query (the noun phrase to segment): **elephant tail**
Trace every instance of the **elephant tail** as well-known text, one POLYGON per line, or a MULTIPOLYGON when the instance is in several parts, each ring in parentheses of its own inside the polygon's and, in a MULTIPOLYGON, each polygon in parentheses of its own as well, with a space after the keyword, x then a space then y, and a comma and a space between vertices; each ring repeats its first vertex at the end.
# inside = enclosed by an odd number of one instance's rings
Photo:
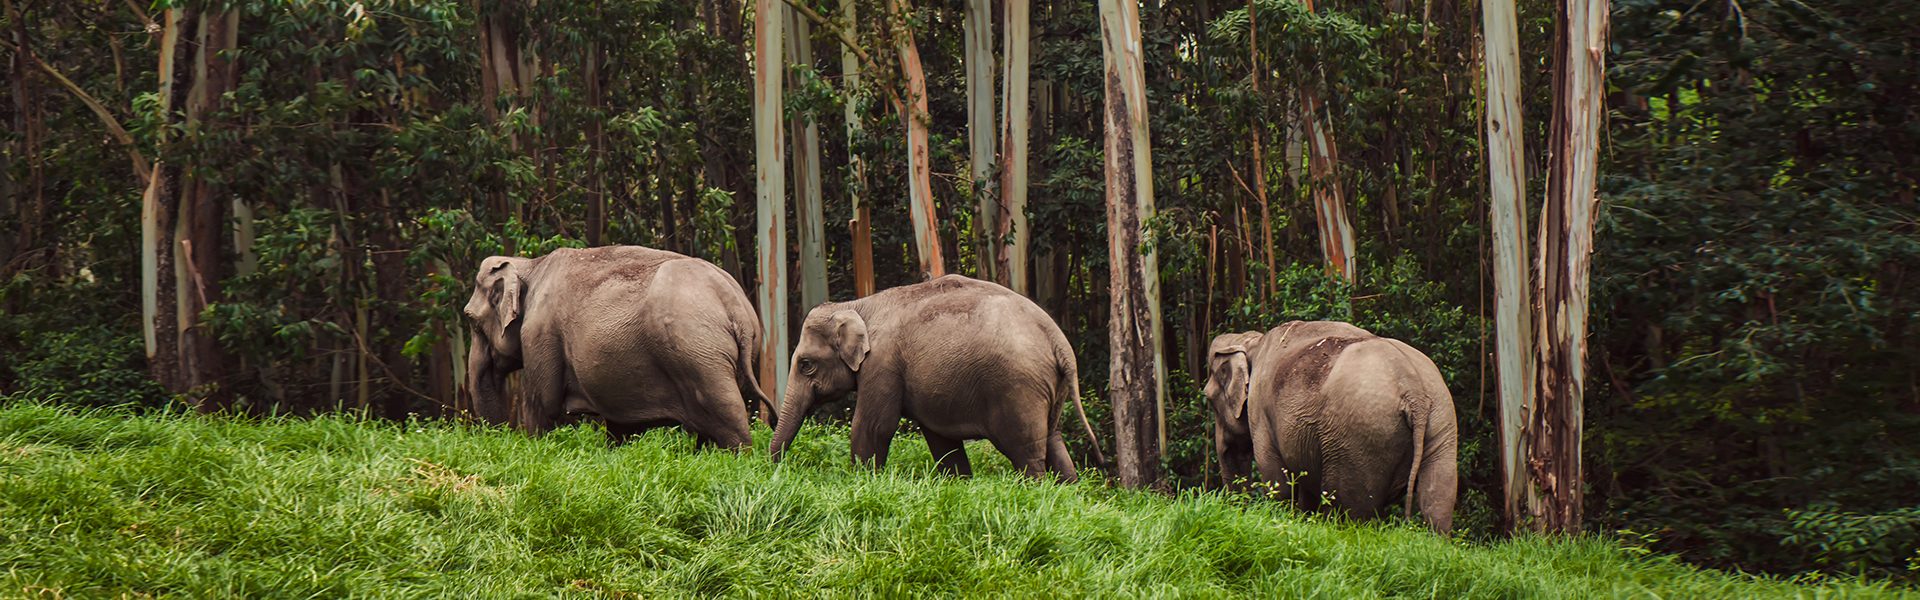
POLYGON ((1076 364, 1069 348, 1060 368, 1060 379, 1057 389, 1061 393, 1070 394, 1077 414, 1089 439, 1092 449, 1095 464, 1106 465, 1106 460, 1100 446, 1099 439, 1095 433, 1085 412, 1081 399, 1076 364))
POLYGON ((770 428, 778 428, 776 411, 757 380, 757 369, 761 358, 759 345, 756 336, 748 335, 743 331, 735 334, 738 353, 736 364, 736 378, 750 410, 757 407, 770 428))
POLYGON ((1419 476, 1425 459, 1426 437, 1430 419, 1429 417, 1431 400, 1418 393, 1408 392, 1403 397, 1403 404, 1412 434, 1412 459, 1409 470, 1404 511, 1404 518, 1411 519, 1415 510, 1419 476))

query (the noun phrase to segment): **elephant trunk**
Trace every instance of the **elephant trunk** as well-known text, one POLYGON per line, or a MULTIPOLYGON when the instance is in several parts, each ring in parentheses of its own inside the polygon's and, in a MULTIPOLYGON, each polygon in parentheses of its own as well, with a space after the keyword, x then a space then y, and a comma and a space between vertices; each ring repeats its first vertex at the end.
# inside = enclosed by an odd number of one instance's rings
POLYGON ((507 423, 508 403, 505 397, 506 372, 496 368, 486 341, 477 337, 470 342, 467 363, 467 388, 470 394, 472 415, 488 425, 501 425, 507 423))
POLYGON ((769 446, 772 460, 777 463, 794 438, 812 403, 812 398, 794 392, 792 388, 800 384, 795 380, 790 380, 779 410, 778 422, 774 436, 769 446))

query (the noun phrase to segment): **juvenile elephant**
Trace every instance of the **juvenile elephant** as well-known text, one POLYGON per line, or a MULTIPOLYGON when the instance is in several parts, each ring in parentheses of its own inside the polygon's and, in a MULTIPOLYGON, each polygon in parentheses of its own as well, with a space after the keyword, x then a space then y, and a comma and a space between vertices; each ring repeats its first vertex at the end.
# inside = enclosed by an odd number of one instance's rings
POLYGON ((815 307, 806 318, 792 360, 778 426, 769 450, 777 463, 807 415, 821 403, 857 389, 850 450, 855 461, 884 467, 891 440, 903 416, 918 423, 943 472, 960 476, 972 473, 963 441, 986 438, 1027 475, 1037 477, 1049 470, 1062 480, 1073 481, 1078 475, 1061 437, 1059 417, 1064 401, 1073 400, 1084 426, 1087 420, 1079 403, 1076 359, 1066 338, 1051 318, 1030 300, 996 284, 951 274, 925 283, 894 288, 859 300, 815 307))
POLYGON ((1250 457, 1264 479, 1305 509, 1314 509, 1325 501, 1355 517, 1377 517, 1388 500, 1405 490, 1407 517, 1417 507, 1431 528, 1442 533, 1450 531, 1457 490, 1457 425, 1450 393, 1432 360, 1406 344, 1345 323, 1293 321, 1268 331, 1227 334, 1216 337, 1210 345, 1209 377, 1204 390, 1216 415, 1216 446, 1227 481, 1245 476, 1250 457))
POLYGON ((471 299, 463 309, 472 326, 467 379, 476 414, 492 423, 507 421, 508 406, 503 389, 506 374, 521 370, 522 406, 520 424, 534 434, 550 430, 557 419, 568 413, 598 415, 616 436, 676 422, 703 441, 734 449, 750 446, 749 401, 771 418, 771 406, 755 380, 760 334, 758 320, 737 282, 711 263, 674 253, 634 246, 615 246, 584 249, 559 249, 541 258, 489 257, 482 262, 471 299))

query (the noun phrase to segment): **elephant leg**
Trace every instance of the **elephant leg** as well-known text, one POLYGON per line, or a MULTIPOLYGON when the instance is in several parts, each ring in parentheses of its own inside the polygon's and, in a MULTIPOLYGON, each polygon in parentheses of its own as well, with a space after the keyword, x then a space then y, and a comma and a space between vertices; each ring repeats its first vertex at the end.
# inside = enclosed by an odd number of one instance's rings
POLYGON ((923 429, 925 439, 932 454, 938 462, 939 468, 942 473, 951 476, 968 477, 972 474, 970 461, 965 449, 963 441, 943 436, 923 429))
POLYGON ((1432 530, 1444 534, 1450 533, 1458 494, 1457 461, 1456 443, 1446 443, 1430 450, 1423 456, 1422 465, 1414 465, 1420 469, 1417 483, 1416 500, 1422 515, 1432 530))
POLYGON ((1046 460, 1048 470, 1054 474, 1058 480, 1064 483, 1072 483, 1077 482, 1077 470, 1065 446, 1062 435, 1059 431, 1054 431, 1049 435, 1046 460))
POLYGON ((1220 461, 1220 469, 1223 489, 1238 492, 1248 491, 1251 481, 1251 466, 1254 461, 1252 441, 1247 437, 1230 434, 1216 426, 1216 448, 1220 461))
POLYGON ((727 381, 717 389, 687 392, 692 400, 682 423, 683 427, 699 436, 703 443, 738 451, 751 448, 752 444, 749 419, 745 402, 731 381, 727 381))
POLYGON ((1013 433, 994 435, 989 438, 997 449, 1007 456, 1014 467, 1026 475, 1038 479, 1046 473, 1047 451, 1047 437, 1044 432, 1022 430, 1013 433))
POLYGON ((1257 440, 1250 443, 1255 465, 1260 473, 1263 485, 1261 490, 1271 499, 1290 501, 1302 510, 1314 510, 1318 501, 1318 487, 1312 484, 1308 477, 1316 474, 1306 473, 1291 467, 1283 460, 1277 447, 1269 440, 1257 440))
POLYGON ((1354 519, 1372 519, 1379 518, 1387 503, 1393 487, 1392 482, 1398 474, 1385 463, 1359 460, 1329 461, 1324 467, 1325 471, 1321 488, 1329 498, 1324 498, 1332 508, 1354 519))
POLYGON ((519 373, 524 400, 521 407, 521 425, 524 431, 531 435, 541 435, 554 429, 558 420, 563 416, 565 392, 565 384, 558 358, 553 358, 540 365, 530 364, 519 373))
POLYGON ((855 403, 855 409, 851 426, 851 455, 855 464, 867 464, 876 469, 883 468, 886 462, 892 439, 898 430, 901 417, 901 400, 894 394, 860 394, 855 403))

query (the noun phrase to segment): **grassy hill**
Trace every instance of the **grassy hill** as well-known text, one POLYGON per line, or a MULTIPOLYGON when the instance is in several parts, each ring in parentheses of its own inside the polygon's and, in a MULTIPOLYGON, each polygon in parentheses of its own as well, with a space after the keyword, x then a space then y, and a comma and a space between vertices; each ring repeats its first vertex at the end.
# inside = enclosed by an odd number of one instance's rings
POLYGON ((1192 493, 1175 498, 1111 489, 1096 479, 1068 487, 1021 480, 987 446, 972 449, 980 476, 969 481, 938 477, 920 440, 901 435, 886 472, 856 471, 848 465, 844 431, 806 431, 788 461, 774 466, 764 455, 695 449, 689 436, 662 430, 610 450, 596 429, 567 429, 542 438, 440 423, 402 425, 338 418, 262 421, 67 409, 16 403, 0 407, 0 597, 235 596, 790 596, 857 590, 873 595, 1356 597, 1644 597, 1897 596, 1899 590, 1854 582, 1827 582, 1816 587, 1701 570, 1597 540, 1473 543, 1442 539, 1409 525, 1354 525, 1296 514, 1273 504, 1192 493))

